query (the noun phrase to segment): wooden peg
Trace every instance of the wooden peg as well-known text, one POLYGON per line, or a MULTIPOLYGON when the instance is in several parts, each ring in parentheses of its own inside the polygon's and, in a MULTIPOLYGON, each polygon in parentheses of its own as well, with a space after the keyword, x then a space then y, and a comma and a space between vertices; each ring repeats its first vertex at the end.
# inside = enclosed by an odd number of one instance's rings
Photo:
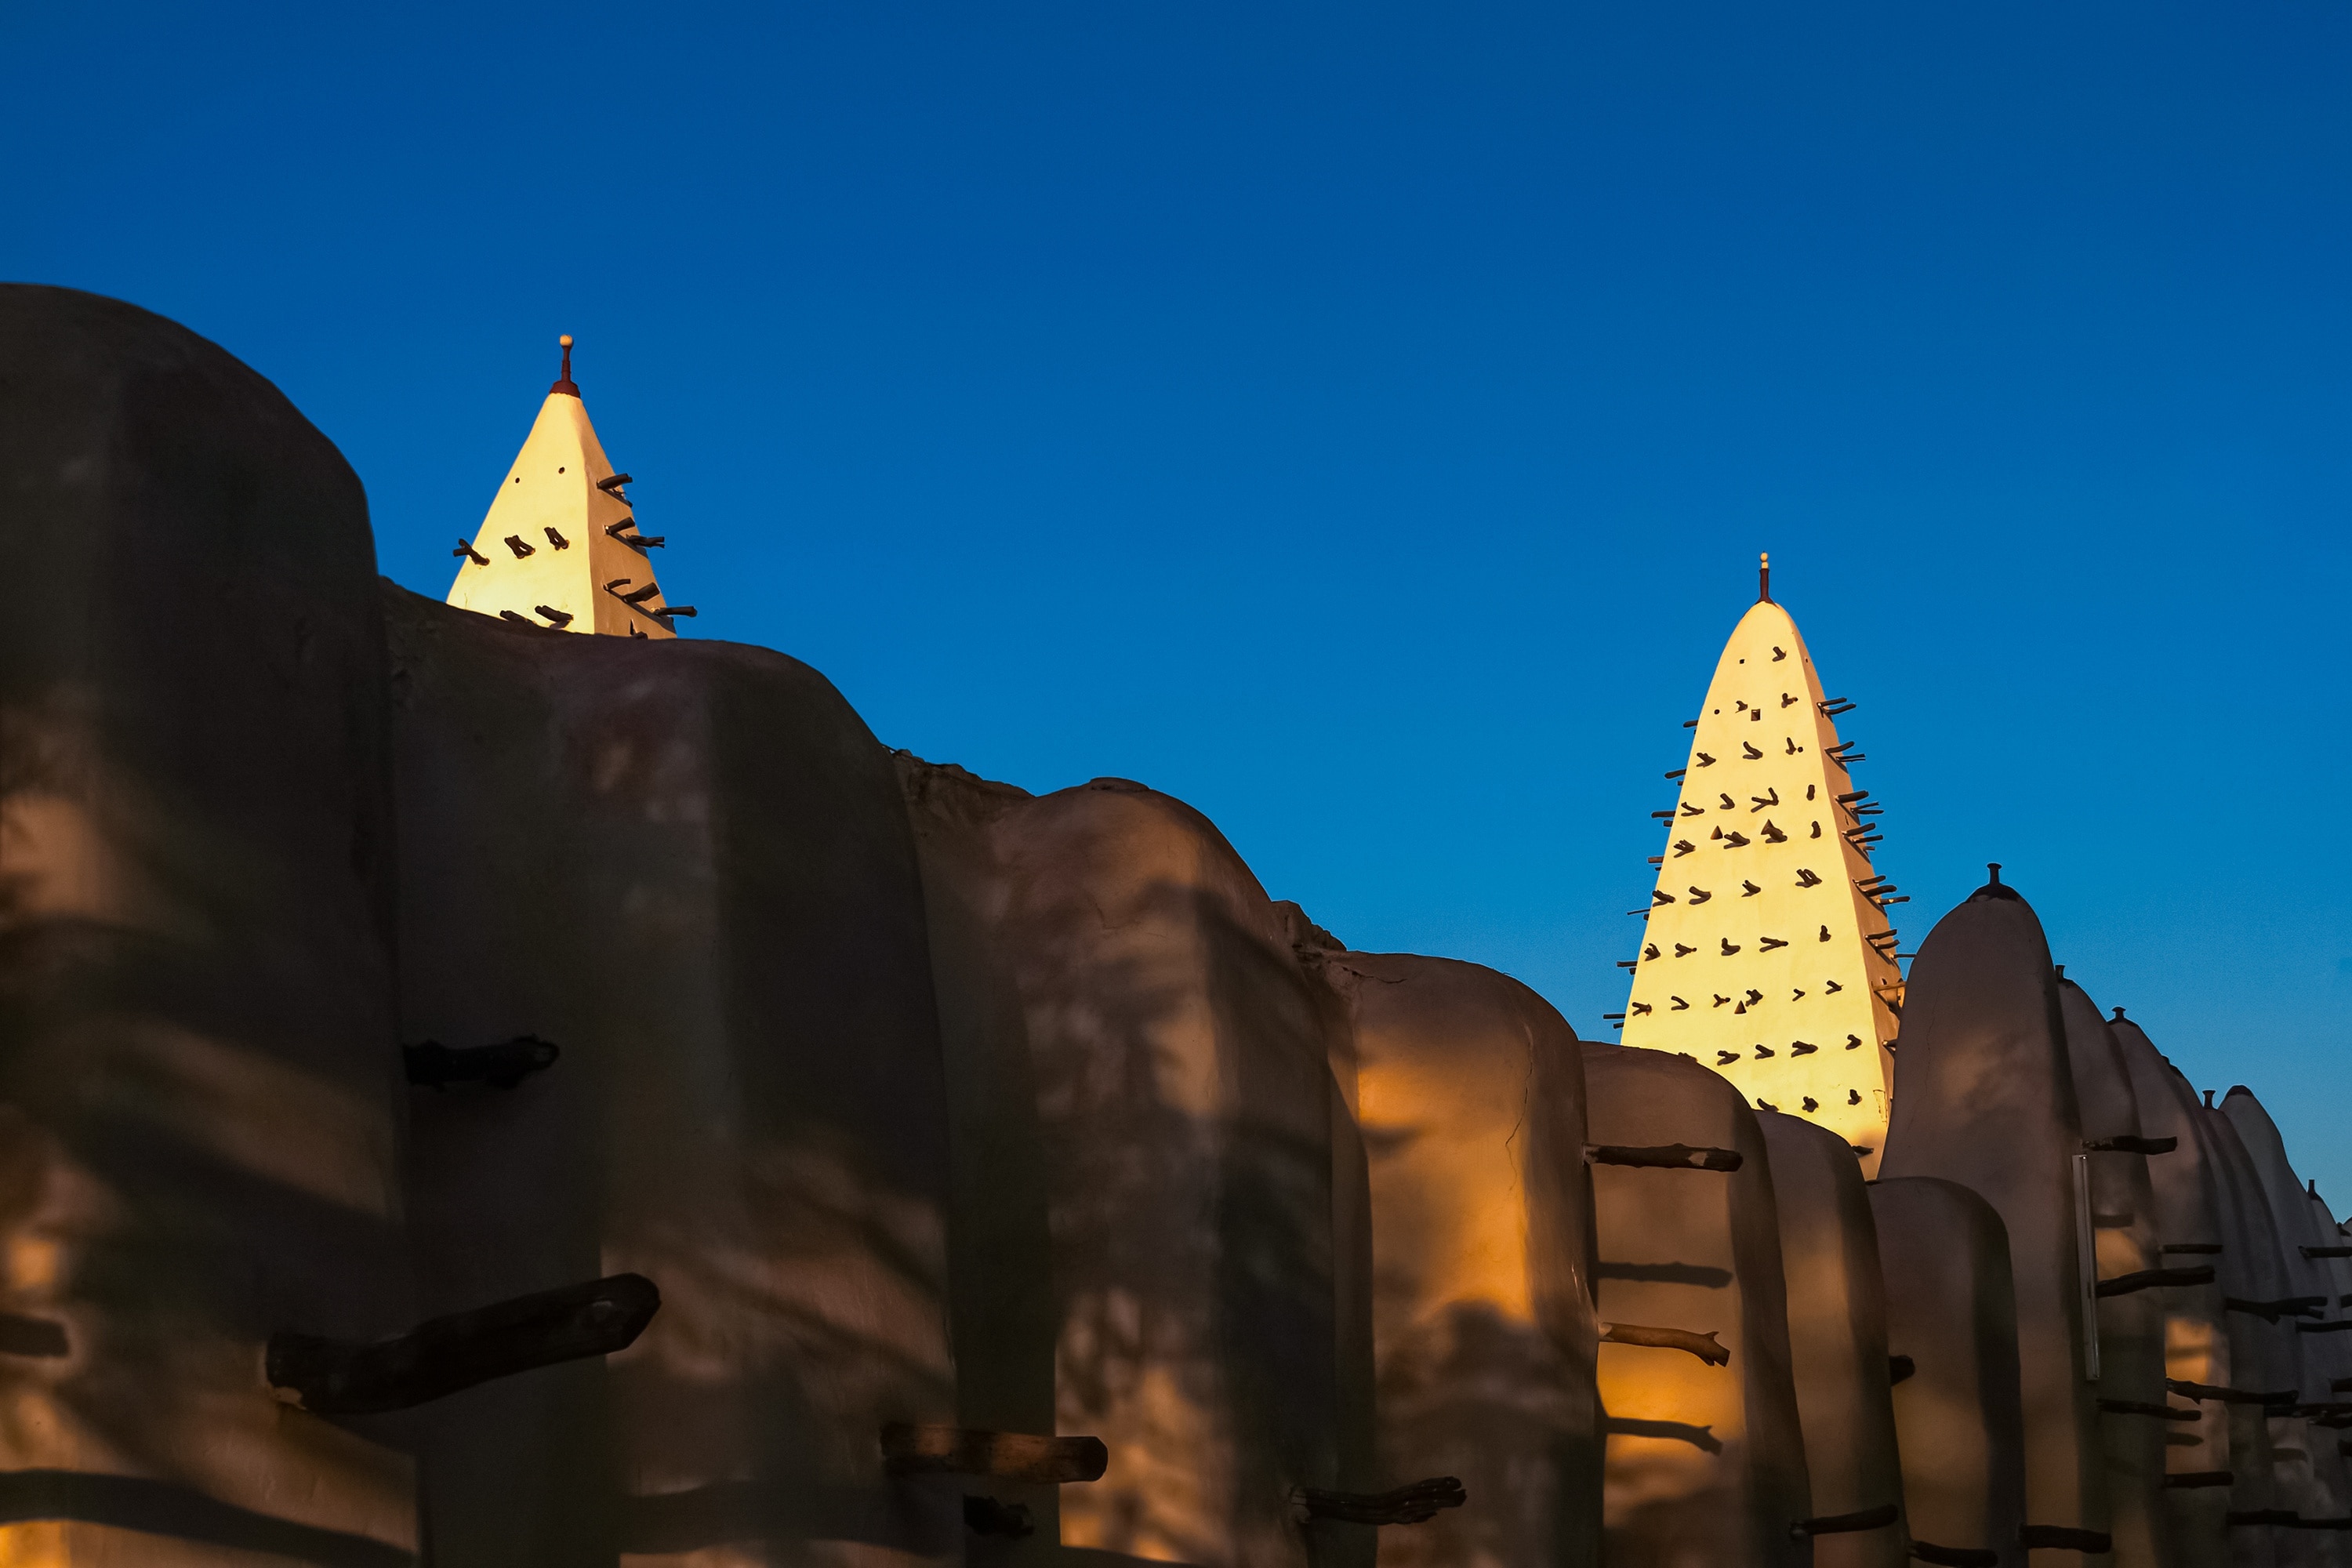
POLYGON ((318 1414, 355 1415, 406 1409, 493 1379, 556 1363, 611 1353, 632 1344, 658 1310, 661 1296, 652 1281, 637 1274, 622 1274, 576 1286, 530 1295, 424 1322, 405 1335, 373 1343, 351 1342, 283 1330, 270 1336, 265 1353, 265 1373, 281 1399, 318 1414))
POLYGON ((1731 1352, 1717 1342, 1716 1330, 1701 1334, 1675 1329, 1627 1324, 1602 1323, 1599 1338, 1602 1342, 1683 1351, 1711 1365, 1727 1365, 1731 1352))
POLYGON ((894 1475, 957 1474, 1036 1484, 1084 1483, 1098 1479, 1107 1471, 1108 1446, 1094 1436, 1051 1436, 964 1428, 951 1426, 891 1423, 879 1429, 886 1470, 894 1475))
POLYGON ((1642 1168, 1705 1170, 1727 1173, 1740 1170, 1744 1157, 1735 1150, 1675 1143, 1657 1146, 1586 1145, 1585 1155, 1588 1163, 1642 1168))
POLYGON ((1454 1477, 1440 1477, 1407 1485, 1384 1493, 1366 1494, 1303 1487, 1295 1488, 1291 1495, 1294 1507, 1308 1520, 1320 1518, 1375 1525, 1402 1525, 1424 1522, 1441 1510, 1464 1506, 1467 1498, 1461 1482, 1454 1477))

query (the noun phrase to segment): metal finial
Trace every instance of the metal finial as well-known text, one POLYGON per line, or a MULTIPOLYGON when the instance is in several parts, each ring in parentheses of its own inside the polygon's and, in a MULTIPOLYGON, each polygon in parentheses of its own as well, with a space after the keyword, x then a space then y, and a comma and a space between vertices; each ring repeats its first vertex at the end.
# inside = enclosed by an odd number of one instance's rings
POLYGON ((2001 868, 2000 863, 1987 863, 1990 874, 1990 886, 2001 886, 2000 874, 2001 868))
POLYGON ((2125 1010, 2123 1006, 2117 1005, 2113 1008, 2113 1016, 2110 1022, 2119 1022, 2125 1020, 2125 1010))
POLYGON ((1769 552, 1759 552, 1759 603, 1770 603, 1769 552))
POLYGON ((559 342, 562 353, 562 363, 560 376, 551 388, 551 394, 566 394, 576 397, 581 395, 572 377, 571 356, 573 340, 570 334, 560 335, 559 342))

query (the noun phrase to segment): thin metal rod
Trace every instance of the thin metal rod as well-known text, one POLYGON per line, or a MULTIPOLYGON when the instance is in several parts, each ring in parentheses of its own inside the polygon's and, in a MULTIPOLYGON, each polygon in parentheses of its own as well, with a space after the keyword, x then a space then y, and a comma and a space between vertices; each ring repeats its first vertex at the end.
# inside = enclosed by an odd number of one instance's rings
POLYGON ((2078 1266, 2078 1307, 2082 1317, 2085 1380, 2094 1383, 2100 1381, 2101 1371, 2096 1299, 2097 1269, 2087 1154, 2080 1153, 2072 1156, 2078 1266))

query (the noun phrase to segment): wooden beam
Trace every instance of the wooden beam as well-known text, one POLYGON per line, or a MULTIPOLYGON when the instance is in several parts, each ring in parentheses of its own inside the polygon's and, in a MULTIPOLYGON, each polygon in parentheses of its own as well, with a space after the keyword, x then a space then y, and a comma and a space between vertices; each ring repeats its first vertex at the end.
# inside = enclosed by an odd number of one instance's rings
POLYGON ((653 1281, 636 1274, 621 1274, 584 1284, 530 1295, 424 1322, 404 1336, 371 1343, 346 1342, 284 1330, 270 1336, 265 1355, 266 1374, 281 1399, 317 1414, 371 1414, 409 1408, 499 1377, 561 1363, 611 1353, 632 1344, 658 1310, 661 1298, 653 1281))
POLYGON ((1090 1482, 1102 1477, 1108 1466, 1108 1446, 1093 1436, 1050 1436, 963 1428, 950 1426, 892 1423, 881 1428, 881 1446, 887 1471, 896 1475, 937 1473, 972 1476, 1043 1484, 1090 1482))
POLYGON ((1466 1503, 1466 1494, 1457 1478, 1441 1476, 1374 1495, 1302 1487, 1294 1489, 1293 1500, 1310 1520, 1318 1518, 1377 1525, 1413 1524, 1426 1521, 1441 1510, 1460 1507, 1466 1503))

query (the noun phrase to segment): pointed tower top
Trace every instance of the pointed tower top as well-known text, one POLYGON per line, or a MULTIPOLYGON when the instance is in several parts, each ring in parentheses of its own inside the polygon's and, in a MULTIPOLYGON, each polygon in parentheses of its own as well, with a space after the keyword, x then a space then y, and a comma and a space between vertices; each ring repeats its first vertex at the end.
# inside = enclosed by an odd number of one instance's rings
POLYGON ((668 602, 649 552, 667 544, 664 536, 641 532, 626 488, 631 477, 615 470, 604 451, 570 373, 571 337, 564 336, 562 376, 545 396, 528 436, 471 542, 461 538, 452 554, 462 561, 446 599, 453 605, 541 628, 646 639, 674 637, 677 618, 695 616, 695 607, 668 602))
POLYGON ((578 397, 582 395, 572 378, 571 355, 573 341, 570 334, 560 335, 559 342, 562 353, 562 363, 560 375, 551 387, 551 395, 560 394, 578 397))
POLYGON ((1759 603, 1770 603, 1769 552, 1759 552, 1759 603))
POLYGON ((1813 1120, 1862 1153, 1864 1174, 1873 1174, 1887 1121, 1886 1079, 1905 984, 1887 910, 1908 899, 1874 868, 1880 809, 1852 775, 1864 759, 1839 736, 1834 718, 1853 705, 1826 696, 1794 618, 1769 597, 1769 556, 1759 558, 1759 599, 1744 610, 1719 656, 1690 736, 1673 809, 1655 814, 1665 831, 1647 907, 1632 912, 1647 921, 1622 1024, 1624 1046, 1688 1055, 1740 1088, 1742 1098, 1813 1120))

